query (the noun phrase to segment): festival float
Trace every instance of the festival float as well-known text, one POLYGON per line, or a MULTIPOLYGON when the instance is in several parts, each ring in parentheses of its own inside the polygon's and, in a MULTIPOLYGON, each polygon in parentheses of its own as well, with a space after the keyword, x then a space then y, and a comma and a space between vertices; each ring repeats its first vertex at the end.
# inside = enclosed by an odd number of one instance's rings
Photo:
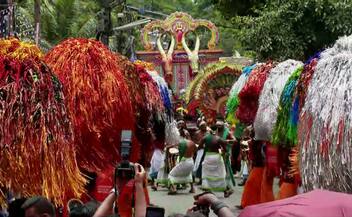
POLYGON ((298 146, 297 132, 299 116, 305 101, 307 91, 317 63, 320 53, 314 56, 305 63, 304 67, 298 67, 292 74, 286 83, 281 95, 278 110, 277 120, 273 132, 271 143, 279 149, 279 158, 281 162, 281 170, 283 171, 282 182, 282 188, 287 190, 280 190, 279 197, 281 199, 296 195, 298 187, 302 184, 299 163, 300 154, 298 146))
POLYGON ((219 33, 217 28, 212 22, 201 19, 194 19, 188 14, 181 12, 175 12, 169 16, 164 20, 157 20, 149 23, 141 30, 141 40, 145 51, 137 51, 137 58, 144 61, 149 62, 154 64, 156 70, 160 76, 164 77, 173 92, 176 99, 180 94, 196 76, 200 70, 210 63, 217 62, 222 54, 222 50, 215 48, 219 40, 219 33), (207 44, 207 49, 200 49, 201 37, 194 32, 200 27, 208 29, 211 33, 211 37, 207 44), (187 40, 191 33, 195 33, 196 35, 193 41, 194 49, 190 48, 190 44, 187 40), (171 38, 167 48, 165 48, 162 35, 166 35, 171 38))
POLYGON ((255 140, 265 142, 265 164, 263 176, 262 192, 267 192, 261 196, 261 202, 269 202, 274 200, 272 185, 273 185, 274 176, 280 175, 281 180, 280 191, 280 199, 284 199, 284 197, 293 196, 297 191, 296 187, 294 193, 287 193, 287 186, 291 186, 289 182, 287 174, 288 172, 289 150, 279 149, 271 144, 272 132, 277 120, 278 113, 279 99, 287 81, 292 73, 294 73, 297 68, 301 68, 304 64, 302 62, 294 60, 286 60, 286 61, 279 63, 273 68, 271 70, 261 92, 259 99, 259 105, 253 125, 255 134, 255 140))
MULTIPOLYGON (((2 40, 0 42, 0 112, 0 129, 1 133, 0 142, 0 188, 25 197, 41 195, 51 199, 57 206, 63 205, 70 197, 79 197, 84 191, 85 180, 81 175, 76 159, 76 150, 70 116, 65 103, 64 88, 57 77, 42 60, 43 53, 34 45, 23 42, 16 39, 2 40)), ((0 198, 3 203, 6 199, 2 191, 0 198)))
POLYGON ((157 86, 158 90, 159 90, 159 94, 163 103, 163 113, 156 113, 153 118, 154 126, 154 133, 156 137, 159 142, 157 142, 157 147, 158 147, 165 142, 167 144, 177 144, 179 141, 179 135, 177 127, 173 115, 173 107, 172 100, 171 91, 168 87, 168 85, 164 78, 159 75, 155 68, 153 64, 145 62, 139 60, 135 62, 137 65, 144 66, 148 74, 153 80, 157 86))
POLYGON ((115 53, 118 59, 118 63, 120 70, 124 75, 125 80, 127 85, 130 92, 130 100, 133 107, 134 115, 136 120, 135 133, 138 140, 141 145, 141 156, 139 157, 140 161, 139 161, 143 166, 147 166, 149 164, 150 156, 153 151, 152 131, 151 129, 153 118, 157 113, 160 116, 165 113, 165 109, 161 98, 158 89, 157 85, 152 78, 146 71, 145 66, 135 64, 128 60, 128 58, 117 53, 115 53))

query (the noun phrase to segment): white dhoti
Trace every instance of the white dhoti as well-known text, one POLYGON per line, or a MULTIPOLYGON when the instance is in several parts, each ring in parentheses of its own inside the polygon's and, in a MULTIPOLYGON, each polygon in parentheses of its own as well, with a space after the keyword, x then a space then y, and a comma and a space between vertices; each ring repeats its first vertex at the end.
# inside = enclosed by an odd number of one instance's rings
POLYGON ((192 178, 192 172, 194 167, 194 163, 193 158, 182 158, 180 162, 171 170, 168 177, 171 184, 185 184, 192 183, 193 179, 192 178))
POLYGON ((223 158, 219 153, 212 152, 208 152, 205 156, 202 166, 202 189, 217 192, 222 192, 226 190, 226 170, 223 158))
POLYGON ((203 154, 204 154, 204 149, 201 149, 197 151, 197 154, 195 163, 193 171, 195 174, 199 168, 203 154))
POLYGON ((163 157, 161 163, 160 168, 157 175, 156 183, 168 186, 168 175, 166 171, 165 164, 165 154, 163 154, 163 157))
POLYGON ((164 160, 164 156, 161 150, 159 149, 155 149, 153 153, 153 154, 150 164, 151 162, 151 167, 149 173, 149 177, 152 179, 156 179, 157 177, 157 175, 162 165, 164 160))

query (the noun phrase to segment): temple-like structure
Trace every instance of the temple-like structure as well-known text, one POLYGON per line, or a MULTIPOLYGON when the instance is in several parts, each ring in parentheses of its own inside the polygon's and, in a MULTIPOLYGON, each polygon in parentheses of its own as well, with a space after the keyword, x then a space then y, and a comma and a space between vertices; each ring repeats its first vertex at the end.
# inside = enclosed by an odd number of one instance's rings
POLYGON ((154 63, 159 74, 165 78, 173 91, 176 97, 184 90, 195 77, 200 70, 210 63, 217 62, 223 53, 223 51, 216 48, 219 40, 219 33, 217 28, 212 22, 201 19, 194 19, 188 14, 181 12, 175 12, 162 21, 159 20, 151 22, 142 29, 141 38, 145 51, 137 51, 137 58, 141 60, 154 63), (187 43, 186 38, 190 38, 188 33, 195 32, 196 28, 206 27, 211 33, 211 37, 207 44, 207 49, 200 49, 200 38, 197 34, 191 43, 187 43), (171 39, 166 48, 165 43, 162 42, 163 36, 168 35, 171 39), (195 48, 190 48, 189 44, 193 44, 195 48))

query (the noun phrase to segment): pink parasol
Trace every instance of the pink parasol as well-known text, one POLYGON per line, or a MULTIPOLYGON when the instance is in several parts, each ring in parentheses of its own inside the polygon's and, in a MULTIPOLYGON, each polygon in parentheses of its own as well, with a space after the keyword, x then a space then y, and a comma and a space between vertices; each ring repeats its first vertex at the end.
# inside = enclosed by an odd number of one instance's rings
POLYGON ((310 192, 285 199, 246 207, 241 213, 238 217, 343 217, 352 216, 352 195, 341 193, 334 192, 323 190, 315 190, 310 192))

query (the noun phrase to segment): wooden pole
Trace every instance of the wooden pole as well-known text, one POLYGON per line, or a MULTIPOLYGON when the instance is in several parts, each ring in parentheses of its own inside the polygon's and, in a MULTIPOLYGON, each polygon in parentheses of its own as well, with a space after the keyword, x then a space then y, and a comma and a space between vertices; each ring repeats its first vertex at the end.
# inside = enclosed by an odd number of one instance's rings
POLYGON ((35 20, 35 41, 37 46, 39 46, 40 42, 40 30, 41 14, 41 0, 35 0, 34 8, 35 20))

